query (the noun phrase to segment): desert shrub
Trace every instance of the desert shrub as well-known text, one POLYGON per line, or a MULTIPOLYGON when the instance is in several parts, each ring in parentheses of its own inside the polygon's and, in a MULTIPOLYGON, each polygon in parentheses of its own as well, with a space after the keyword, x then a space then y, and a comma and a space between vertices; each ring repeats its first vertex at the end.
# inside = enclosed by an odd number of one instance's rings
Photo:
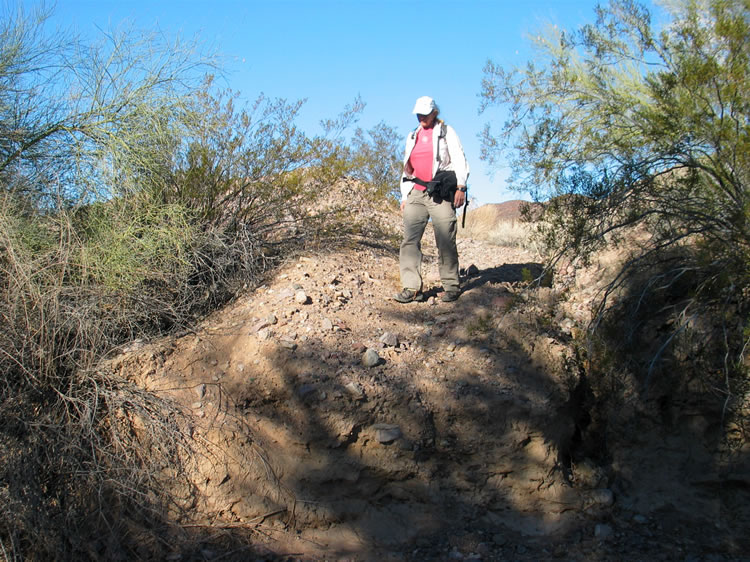
POLYGON ((84 45, 74 37, 46 32, 46 13, 5 6, 0 25, 0 318, 0 365, 3 375, 0 390, 0 546, 6 559, 132 558, 139 530, 164 527, 168 492, 160 477, 163 466, 173 465, 175 482, 183 482, 186 447, 179 408, 115 376, 105 376, 92 368, 103 354, 132 337, 153 333, 184 318, 173 297, 191 270, 196 228, 187 206, 162 202, 158 197, 174 149, 189 123, 185 114, 197 67, 211 63, 190 48, 131 30, 115 31, 98 44, 84 45))
POLYGON ((351 143, 353 153, 352 172, 353 177, 369 185, 376 196, 385 197, 392 201, 400 201, 401 196, 400 183, 401 154, 403 150, 402 139, 396 130, 381 121, 368 131, 358 128, 355 133, 351 143))
MULTIPOLYGON (((128 29, 107 34, 99 44, 85 45, 75 38, 45 31, 45 13, 26 13, 7 7, 0 24, 0 315, 4 327, 0 334, 0 512, 0 547, 6 559, 111 559, 164 557, 163 531, 179 516, 178 494, 190 495, 191 482, 186 476, 194 455, 184 417, 178 406, 96 366, 102 356, 126 342, 180 327, 231 295, 240 283, 252 283, 266 267, 264 241, 280 242, 251 221, 246 200, 196 204, 196 194, 175 193, 175 178, 185 179, 180 164, 186 141, 213 124, 199 110, 202 74, 213 67, 210 60, 190 47, 128 29)), ((288 138, 274 135, 270 146, 257 151, 255 183, 282 188, 271 192, 253 191, 259 216, 299 217, 298 205, 283 205, 302 184, 300 171, 285 162, 288 138)), ((293 137, 300 141, 292 158, 309 149, 304 137, 293 137)), ((185 181, 181 187, 199 189, 198 183, 185 181)), ((312 161, 307 153, 298 162, 312 161)))
POLYGON ((597 21, 571 33, 555 28, 536 35, 537 57, 526 68, 505 69, 491 62, 486 66, 482 94, 484 110, 505 102, 510 108, 508 120, 499 135, 489 125, 484 132, 483 153, 491 162, 506 152, 513 156, 513 185, 544 204, 537 230, 553 261, 564 255, 585 259, 599 249, 620 243, 628 231, 628 258, 605 294, 593 327, 602 326, 613 296, 627 300, 628 315, 617 314, 618 321, 642 328, 645 314, 668 328, 647 332, 650 358, 640 364, 641 381, 652 383, 656 365, 679 347, 679 340, 689 333, 703 333, 723 350, 711 356, 711 384, 723 393, 722 403, 739 392, 747 375, 743 364, 747 339, 743 332, 749 312, 748 301, 750 231, 748 227, 748 121, 750 117, 746 93, 750 74, 749 24, 746 1, 692 0, 670 3, 671 19, 660 31, 653 29, 648 9, 631 0, 616 0, 596 10, 597 21))
POLYGON ((347 140, 344 132, 355 124, 365 104, 358 97, 335 118, 323 121, 320 135, 307 136, 293 123, 303 103, 269 99, 262 95, 249 105, 241 105, 237 94, 231 91, 215 91, 210 77, 194 99, 194 110, 206 120, 185 143, 186 148, 177 155, 168 187, 163 192, 164 200, 188 206, 202 226, 204 238, 211 248, 232 257, 231 261, 219 260, 229 267, 206 267, 216 252, 198 252, 205 264, 199 269, 210 277, 203 285, 214 286, 231 285, 232 263, 255 269, 268 266, 283 257, 307 247, 325 245, 329 247, 370 237, 377 221, 366 221, 352 210, 358 205, 383 205, 382 198, 399 182, 393 176, 395 131, 382 122, 367 132, 357 128, 351 140, 347 140), (254 259, 248 260, 250 248, 254 259))
POLYGON ((9 6, 0 21, 0 314, 3 324, 0 341, 0 548, 7 559, 164 558, 164 532, 190 503, 191 483, 187 475, 196 454, 180 407, 100 367, 102 358, 127 342, 180 329, 261 279, 268 269, 308 245, 343 238, 353 227, 339 205, 330 205, 325 187, 353 170, 354 154, 342 136, 363 106, 360 99, 311 138, 293 124, 302 103, 261 97, 248 107, 239 107, 238 94, 217 91, 209 74, 216 66, 194 46, 129 29, 103 34, 102 41, 88 46, 76 38, 45 30, 46 12, 12 12, 9 6))

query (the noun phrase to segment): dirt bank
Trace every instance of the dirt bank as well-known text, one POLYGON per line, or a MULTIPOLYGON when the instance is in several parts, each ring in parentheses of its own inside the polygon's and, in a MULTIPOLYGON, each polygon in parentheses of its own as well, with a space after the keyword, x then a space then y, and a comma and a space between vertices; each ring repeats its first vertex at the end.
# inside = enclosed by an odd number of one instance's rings
POLYGON ((677 559, 704 560, 738 559, 748 551, 748 479, 740 470, 732 484, 716 475, 716 448, 707 419, 667 427, 651 419, 613 430, 593 412, 593 397, 582 365, 576 363, 573 341, 588 320, 592 293, 574 270, 559 272, 556 286, 523 293, 524 281, 540 272, 540 258, 525 250, 503 248, 465 237, 459 243, 465 290, 457 303, 440 303, 435 246, 425 245, 429 301, 402 305, 389 298, 399 289, 396 249, 361 247, 294 258, 261 285, 207 320, 192 333, 150 344, 115 359, 111 366, 150 390, 177 398, 194 418, 193 438, 204 446, 205 456, 196 466, 192 519, 181 523, 216 530, 245 530, 251 542, 244 549, 224 551, 210 542, 198 553, 174 547, 172 558, 335 560, 677 559))

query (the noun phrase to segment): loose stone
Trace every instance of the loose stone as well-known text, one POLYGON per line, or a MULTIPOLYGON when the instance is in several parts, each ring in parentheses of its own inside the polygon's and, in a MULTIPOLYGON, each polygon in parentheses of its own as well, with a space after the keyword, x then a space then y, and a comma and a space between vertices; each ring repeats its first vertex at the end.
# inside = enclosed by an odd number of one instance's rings
POLYGON ((388 347, 398 347, 399 343, 398 337, 394 334, 390 332, 386 332, 380 337, 379 341, 388 347))
POLYGON ((287 338, 285 338, 279 341, 280 345, 285 348, 291 350, 296 350, 297 346, 297 343, 287 338))
POLYGON ((344 386, 348 392, 356 399, 360 399, 364 398, 364 391, 362 387, 359 383, 355 382, 351 382, 344 386))
POLYGON ((608 489, 597 489, 588 493, 588 502, 590 506, 599 507, 608 507, 614 505, 614 495, 612 491, 608 489))
POLYGON ((300 398, 306 398, 311 396, 316 390, 315 385, 311 384, 304 384, 299 387, 297 392, 300 398))
POLYGON ((388 444, 402 437, 402 433, 398 425, 390 424, 376 424, 372 427, 375 431, 375 437, 378 442, 382 444, 388 444))
POLYGON ((376 366, 380 363, 381 359, 378 353, 373 349, 367 349, 363 355, 362 359, 362 363, 367 367, 372 367, 376 366))

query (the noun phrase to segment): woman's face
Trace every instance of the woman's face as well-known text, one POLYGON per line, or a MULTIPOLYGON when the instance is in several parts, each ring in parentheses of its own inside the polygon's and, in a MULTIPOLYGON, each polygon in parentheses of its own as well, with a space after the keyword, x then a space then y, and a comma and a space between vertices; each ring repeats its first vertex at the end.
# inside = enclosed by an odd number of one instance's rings
POLYGON ((430 114, 426 115, 420 114, 416 114, 419 121, 420 125, 423 129, 431 128, 435 121, 436 115, 436 111, 432 111, 430 114))

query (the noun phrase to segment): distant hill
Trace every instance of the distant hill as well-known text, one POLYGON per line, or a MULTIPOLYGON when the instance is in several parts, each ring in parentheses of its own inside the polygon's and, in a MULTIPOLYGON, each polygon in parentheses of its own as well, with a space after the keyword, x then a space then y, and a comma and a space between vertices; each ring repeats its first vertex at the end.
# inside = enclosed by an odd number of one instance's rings
POLYGON ((474 209, 468 210, 464 229, 459 228, 459 235, 482 239, 486 239, 488 234, 498 230, 498 227, 506 228, 520 222, 521 214, 521 206, 527 202, 519 200, 513 200, 507 202, 496 204, 486 204, 474 209))
POLYGON ((519 200, 513 200, 497 204, 486 204, 473 210, 469 210, 467 217, 474 215, 477 220, 511 220, 520 218, 520 208, 523 201, 519 200))

